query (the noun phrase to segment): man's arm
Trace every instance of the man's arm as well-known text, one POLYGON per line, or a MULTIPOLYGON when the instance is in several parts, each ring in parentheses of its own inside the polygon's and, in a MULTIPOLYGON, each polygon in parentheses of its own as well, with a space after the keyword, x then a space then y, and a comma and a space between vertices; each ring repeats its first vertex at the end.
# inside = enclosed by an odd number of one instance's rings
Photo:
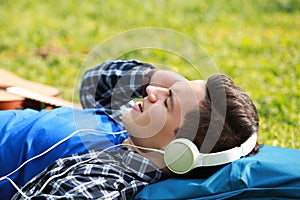
POLYGON ((142 94, 145 94, 145 87, 149 82, 151 78, 152 73, 151 71, 156 69, 153 65, 147 64, 134 60, 120 60, 116 61, 108 61, 101 64, 97 67, 88 70, 85 74, 82 81, 80 91, 80 98, 83 108, 102 108, 112 110, 120 109, 120 106, 124 105, 129 102, 131 98, 142 97, 142 94))
POLYGON ((80 89, 80 98, 83 108, 97 108, 104 111, 112 118, 116 121, 122 124, 120 117, 122 114, 122 108, 131 107, 130 103, 133 98, 139 98, 147 96, 146 92, 146 88, 149 84, 168 88, 177 81, 185 81, 186 79, 174 72, 162 70, 158 70, 155 66, 135 60, 118 60, 116 61, 107 61, 94 68, 88 70, 85 74, 82 81, 80 89))

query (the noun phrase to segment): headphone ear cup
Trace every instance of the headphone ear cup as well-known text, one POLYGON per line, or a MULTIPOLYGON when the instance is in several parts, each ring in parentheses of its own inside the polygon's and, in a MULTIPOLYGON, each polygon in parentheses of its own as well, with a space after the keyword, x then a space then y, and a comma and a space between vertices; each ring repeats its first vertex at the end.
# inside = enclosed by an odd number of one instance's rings
POLYGON ((193 169, 195 161, 199 153, 198 149, 197 148, 194 143, 187 139, 183 138, 179 138, 174 140, 166 147, 164 155, 164 159, 167 166, 171 171, 178 174, 182 174, 186 173, 192 169, 193 169))

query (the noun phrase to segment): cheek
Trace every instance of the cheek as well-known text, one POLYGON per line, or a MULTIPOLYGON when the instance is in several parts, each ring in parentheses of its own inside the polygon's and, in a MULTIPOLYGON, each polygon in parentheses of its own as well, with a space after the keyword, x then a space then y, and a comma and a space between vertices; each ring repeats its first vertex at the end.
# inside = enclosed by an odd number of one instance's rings
POLYGON ((123 122, 125 127, 131 136, 142 138, 147 138, 155 136, 158 133, 163 129, 166 123, 167 119, 167 113, 165 108, 160 105, 153 105, 149 110, 148 112, 138 113, 131 111, 127 113, 124 113, 123 118, 123 122))
POLYGON ((198 106, 197 108, 198 103, 196 98, 190 97, 191 98, 186 98, 180 97, 182 98, 178 98, 178 100, 176 110, 174 116, 174 121, 177 121, 180 127, 184 122, 186 114, 192 111, 193 110, 198 111, 198 106))

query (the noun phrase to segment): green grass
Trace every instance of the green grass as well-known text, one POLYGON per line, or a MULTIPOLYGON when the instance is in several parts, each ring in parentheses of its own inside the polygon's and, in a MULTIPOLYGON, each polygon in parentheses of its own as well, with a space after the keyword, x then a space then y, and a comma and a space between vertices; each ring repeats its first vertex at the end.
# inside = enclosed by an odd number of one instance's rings
MULTIPOLYGON (((300 75, 300 0, 266 0, 198 1, 189 0, 181 1, 119 1, 115 0, 107 1, 81 1, 77 0, 53 1, 30 1, 12 0, 8 1, 0 0, 0 59, 1 67, 12 71, 25 78, 55 86, 60 89, 62 98, 72 99, 75 78, 89 52, 100 43, 117 34, 135 28, 152 27, 169 28, 180 32, 194 39, 205 49, 216 64, 221 72, 228 75, 252 97, 258 109, 261 121, 260 135, 259 140, 264 144, 300 149, 299 125, 300 117, 299 97, 300 75)), ((176 55, 163 51, 146 49, 129 52, 119 57, 134 58, 155 63, 164 63, 185 74, 185 67, 187 63, 176 55)), ((79 97, 74 97, 77 102, 79 97)))

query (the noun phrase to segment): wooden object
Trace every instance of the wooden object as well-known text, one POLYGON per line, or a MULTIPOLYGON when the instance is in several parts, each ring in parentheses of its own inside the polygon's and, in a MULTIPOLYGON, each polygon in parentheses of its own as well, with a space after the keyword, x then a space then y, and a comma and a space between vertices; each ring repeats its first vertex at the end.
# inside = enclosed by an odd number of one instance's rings
POLYGON ((45 109, 51 109, 56 107, 65 106, 77 108, 82 108, 79 104, 68 101, 58 97, 59 93, 59 89, 44 84, 38 83, 24 79, 4 69, 0 69, 0 110, 16 109, 29 108, 38 109, 36 110, 45 109))

